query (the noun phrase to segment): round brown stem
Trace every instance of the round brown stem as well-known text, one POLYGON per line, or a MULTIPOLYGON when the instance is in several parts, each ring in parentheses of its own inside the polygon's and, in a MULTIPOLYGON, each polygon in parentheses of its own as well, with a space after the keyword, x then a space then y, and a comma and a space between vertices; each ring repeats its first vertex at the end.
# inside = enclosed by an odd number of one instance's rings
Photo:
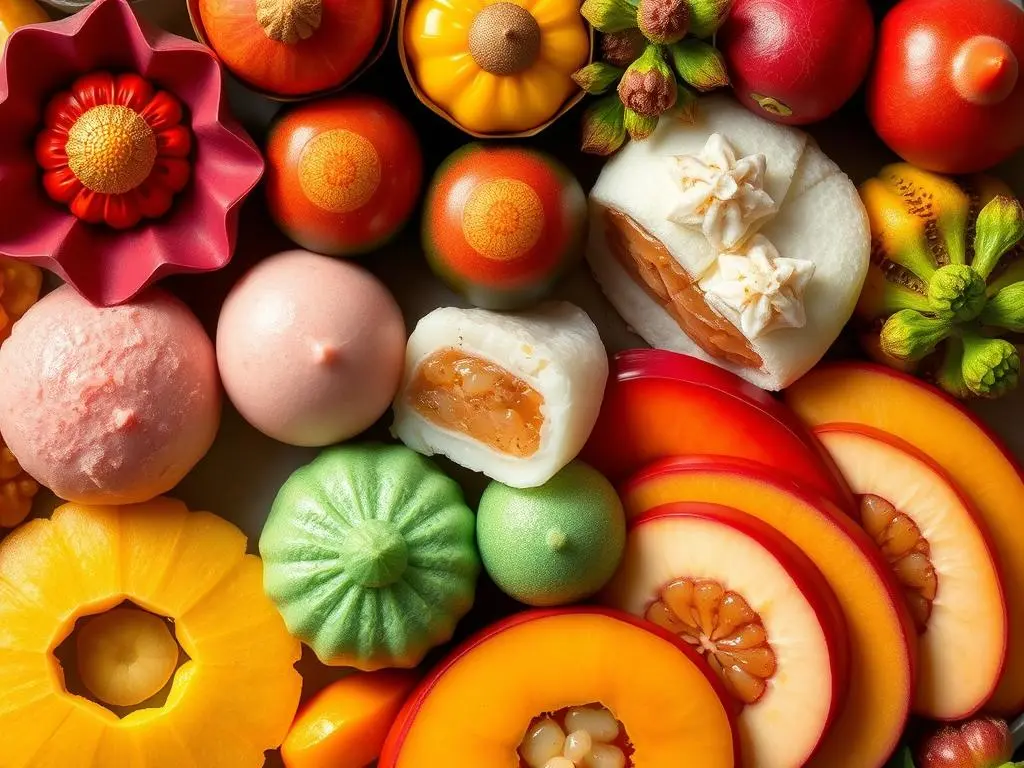
POLYGON ((256 19, 269 39, 291 45, 310 38, 322 24, 322 0, 256 0, 256 19))
POLYGON ((478 66, 485 71, 495 75, 513 75, 528 69, 536 60, 539 54, 541 41, 541 29, 535 18, 524 8, 509 2, 500 2, 486 7, 476 15, 469 33, 469 50, 478 66))

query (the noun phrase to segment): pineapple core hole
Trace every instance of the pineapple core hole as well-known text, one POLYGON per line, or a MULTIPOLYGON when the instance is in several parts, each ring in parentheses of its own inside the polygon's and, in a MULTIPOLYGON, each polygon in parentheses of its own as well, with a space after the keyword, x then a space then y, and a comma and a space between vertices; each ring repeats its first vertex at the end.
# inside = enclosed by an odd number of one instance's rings
POLYGON ((679 636, 707 658, 709 664, 731 695, 743 705, 755 705, 763 696, 776 670, 776 658, 761 618, 741 595, 710 579, 680 578, 666 585, 648 607, 646 614, 648 620, 679 636))
POLYGON ((544 398, 525 381, 494 363, 454 348, 444 348, 430 355, 420 364, 409 390, 409 403, 425 418, 441 428, 460 433, 489 446, 494 451, 519 458, 527 458, 539 451, 544 418, 541 412, 544 398))
POLYGON ((79 618, 70 634, 55 650, 54 654, 63 667, 66 692, 103 706, 122 717, 138 709, 162 706, 166 700, 175 672, 188 658, 174 637, 173 628, 167 619, 126 602, 106 612, 79 618))
POLYGON ((923 634, 927 628, 938 587, 938 578, 930 557, 930 545, 914 521, 885 499, 873 494, 867 494, 860 497, 859 509, 861 525, 878 545, 893 570, 902 589, 919 633, 923 634))
POLYGON ((581 706, 569 707, 553 712, 542 713, 532 721, 518 748, 519 768, 632 768, 633 748, 624 727, 606 707, 598 702, 581 706))

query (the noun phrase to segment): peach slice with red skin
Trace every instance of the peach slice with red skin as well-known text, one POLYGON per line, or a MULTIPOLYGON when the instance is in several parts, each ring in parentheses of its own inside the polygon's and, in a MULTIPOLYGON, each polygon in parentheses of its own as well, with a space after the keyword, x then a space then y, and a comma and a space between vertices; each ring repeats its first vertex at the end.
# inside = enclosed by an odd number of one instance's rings
POLYGON ((834 423, 859 424, 884 431, 917 448, 943 469, 975 509, 991 540, 1007 600, 1009 631, 1006 662, 997 687, 984 709, 1010 717, 1024 709, 1024 598, 1024 527, 1021 523, 1021 512, 1024 508, 1024 476, 1012 455, 977 418, 943 392, 908 375, 871 363, 840 363, 818 367, 785 392, 786 401, 811 428, 834 423))
MULTIPOLYGON (((768 468, 749 461, 711 456, 678 458, 660 461, 642 470, 620 489, 628 519, 634 519, 661 505, 679 502, 700 502, 734 507, 773 527, 802 550, 826 579, 842 609, 849 634, 849 680, 843 707, 807 765, 813 768, 880 768, 897 746, 909 714, 914 687, 916 632, 894 576, 869 536, 831 502, 768 468)), ((799 722, 779 723, 779 729, 802 727, 799 722)))
POLYGON ((873 537, 898 577, 920 633, 918 677, 913 710, 935 720, 957 720, 970 716, 984 704, 998 683, 1006 655, 1007 615, 999 574, 985 531, 980 527, 975 511, 940 467, 912 446, 879 430, 856 425, 825 425, 815 430, 860 500, 860 524, 873 537))
POLYGON ((848 668, 846 625, 840 606, 820 571, 791 541, 763 521, 729 507, 699 503, 676 503, 653 508, 632 521, 622 566, 603 594, 605 603, 645 618, 677 634, 703 654, 742 708, 738 721, 744 765, 759 768, 798 768, 808 761, 843 702, 848 668), (801 722, 799 731, 780 730, 779 723, 801 722))
POLYGON ((670 768, 699 765, 703 768, 726 768, 739 765, 733 705, 704 660, 676 635, 621 612, 597 608, 525 611, 489 627, 456 650, 424 681, 407 702, 388 735, 379 764, 380 768, 474 768, 522 765, 516 753, 542 716, 581 706, 599 704, 610 710, 628 736, 629 765, 639 768, 670 768))
POLYGON ((618 353, 614 358, 600 416, 581 457, 616 483, 657 459, 690 455, 719 455, 749 459, 790 476, 845 509, 853 509, 853 499, 829 457, 803 425, 780 401, 723 369, 689 356, 663 350, 641 349, 618 353))

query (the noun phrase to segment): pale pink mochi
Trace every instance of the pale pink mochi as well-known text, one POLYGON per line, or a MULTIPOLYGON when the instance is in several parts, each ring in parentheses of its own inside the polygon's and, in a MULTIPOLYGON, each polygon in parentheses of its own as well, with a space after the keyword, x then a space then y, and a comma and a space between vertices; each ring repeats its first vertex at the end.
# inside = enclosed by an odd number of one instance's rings
POLYGON ((240 414, 259 431, 281 442, 299 446, 318 447, 346 440, 365 430, 386 412, 398 389, 402 373, 406 336, 401 310, 384 285, 365 270, 349 262, 301 251, 290 251, 270 257, 256 265, 233 288, 222 307, 217 332, 217 358, 225 390, 240 414))
POLYGON ((14 326, 12 336, 0 348, 0 433, 26 472, 63 499, 86 504, 125 504, 145 501, 171 490, 210 449, 219 426, 221 402, 213 344, 197 319, 183 303, 163 291, 152 289, 130 304, 107 308, 94 307, 73 289, 64 285, 42 299, 14 326))

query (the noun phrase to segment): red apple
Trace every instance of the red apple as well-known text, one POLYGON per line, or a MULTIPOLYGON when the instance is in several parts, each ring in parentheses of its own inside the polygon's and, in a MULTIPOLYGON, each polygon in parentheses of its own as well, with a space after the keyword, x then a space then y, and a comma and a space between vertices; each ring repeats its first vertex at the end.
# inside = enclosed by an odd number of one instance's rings
POLYGON ((726 691, 744 707, 737 721, 745 765, 761 768, 797 768, 806 764, 845 700, 848 666, 846 626, 842 611, 822 573, 796 545, 765 522, 733 508, 715 504, 679 502, 656 507, 632 521, 621 568, 602 595, 602 602, 641 617, 677 634, 706 657, 714 671, 722 678, 726 691))
POLYGON ((918 768, 999 768, 1012 758, 1013 746, 1007 723, 999 718, 980 717, 963 722, 942 726, 927 736, 918 748, 916 758, 918 768))
POLYGON ((902 158, 926 170, 954 174, 979 172, 1001 162, 1024 145, 1024 79, 1019 71, 1024 54, 1024 12, 1010 0, 903 0, 882 21, 875 66, 869 84, 868 104, 870 117, 879 136, 902 158))
POLYGON ((667 457, 700 454, 740 457, 751 460, 792 477, 852 513, 853 499, 824 449, 797 419, 779 400, 723 369, 688 356, 662 350, 641 349, 619 353, 614 359, 600 416, 581 457, 616 483, 654 460, 667 457))
POLYGON ((836 111, 852 96, 867 74, 874 40, 874 16, 866 0, 785 0, 735 0, 731 13, 719 31, 716 40, 727 61, 731 82, 739 100, 759 115, 780 123, 800 125, 819 121, 836 111))

